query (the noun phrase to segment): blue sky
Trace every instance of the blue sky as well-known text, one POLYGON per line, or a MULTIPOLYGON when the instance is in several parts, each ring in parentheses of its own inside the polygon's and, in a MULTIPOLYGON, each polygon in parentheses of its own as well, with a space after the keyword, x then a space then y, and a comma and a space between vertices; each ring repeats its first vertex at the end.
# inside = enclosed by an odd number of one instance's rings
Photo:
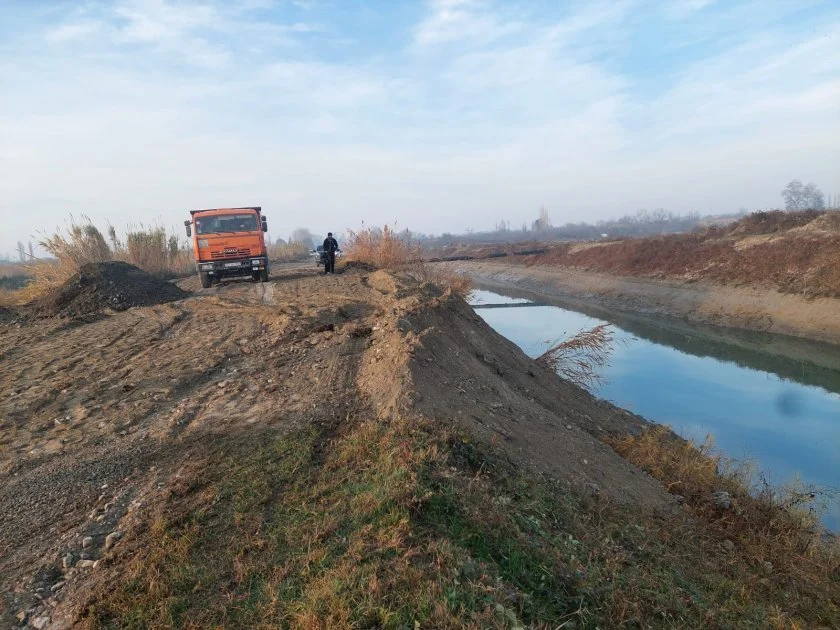
POLYGON ((124 0, 97 2, 6 0, 0 3, 0 142, 0 255, 39 229, 54 229, 72 212, 121 227, 130 222, 178 224, 189 207, 262 204, 278 237, 303 224, 318 232, 386 222, 433 233, 489 228, 502 217, 517 225, 533 219, 544 204, 555 223, 605 218, 647 207, 718 212, 778 206, 780 189, 793 177, 818 183, 826 194, 840 194, 840 4, 836 0, 758 1, 687 0, 584 2, 441 0, 426 2, 344 2, 321 0, 124 0))

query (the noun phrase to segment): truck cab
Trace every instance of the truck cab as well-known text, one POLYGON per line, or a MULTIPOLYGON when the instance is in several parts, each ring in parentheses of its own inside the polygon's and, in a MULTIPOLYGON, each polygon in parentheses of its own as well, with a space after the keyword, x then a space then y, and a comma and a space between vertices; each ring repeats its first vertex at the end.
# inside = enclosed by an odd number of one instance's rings
POLYGON ((240 207, 197 210, 190 210, 191 219, 184 222, 187 235, 192 239, 194 256, 202 287, 206 288, 226 277, 249 276, 259 282, 267 282, 269 277, 269 263, 264 234, 268 230, 266 219, 261 211, 261 207, 240 207))

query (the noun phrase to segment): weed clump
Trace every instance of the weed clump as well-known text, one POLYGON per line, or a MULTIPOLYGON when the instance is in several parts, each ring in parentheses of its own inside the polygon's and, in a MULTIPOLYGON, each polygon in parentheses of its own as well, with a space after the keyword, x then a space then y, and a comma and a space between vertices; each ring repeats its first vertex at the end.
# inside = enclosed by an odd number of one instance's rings
MULTIPOLYGON (((736 554, 737 558, 722 559, 719 570, 739 578, 750 574, 749 587, 788 600, 800 615, 806 615, 807 602, 824 598, 837 587, 840 576, 840 545, 835 541, 826 544, 819 521, 819 511, 813 507, 820 493, 815 489, 796 485, 780 489, 773 488, 765 480, 754 484, 752 471, 745 465, 738 466, 714 452, 710 439, 700 445, 680 439, 666 427, 656 427, 639 436, 631 436, 611 440, 618 453, 663 483, 668 491, 681 497, 693 516, 702 523, 701 535, 704 546, 714 546, 736 554)), ((788 623, 778 627, 797 627, 788 623)))
POLYGON ((378 269, 402 269, 412 265, 422 264, 422 249, 409 231, 399 232, 386 224, 382 229, 375 227, 366 227, 356 231, 349 231, 347 250, 347 259, 370 265, 378 269))
POLYGON ((439 266, 427 264, 424 260, 424 251, 421 245, 408 230, 399 232, 385 224, 384 228, 369 227, 356 231, 350 231, 347 250, 349 262, 369 266, 375 269, 385 269, 393 271, 403 271, 424 282, 431 282, 465 298, 469 296, 473 289, 472 281, 468 276, 456 273, 439 266))
POLYGON ((553 344, 541 355, 537 357, 536 362, 556 372, 563 378, 590 391, 603 382, 602 369, 608 365, 614 343, 614 329, 608 324, 601 324, 591 329, 583 330, 571 337, 553 344))

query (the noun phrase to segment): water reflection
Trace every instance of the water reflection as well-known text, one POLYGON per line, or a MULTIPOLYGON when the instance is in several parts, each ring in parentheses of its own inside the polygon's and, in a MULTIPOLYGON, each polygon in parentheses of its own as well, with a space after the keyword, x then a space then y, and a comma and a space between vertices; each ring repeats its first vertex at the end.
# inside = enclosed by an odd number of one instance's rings
MULTIPOLYGON (((617 337, 629 343, 616 345, 611 364, 604 372, 605 381, 594 393, 653 421, 668 424, 684 436, 702 440, 712 434, 718 449, 735 458, 751 458, 772 484, 781 485, 795 479, 832 488, 840 488, 840 393, 840 368, 840 349, 789 339, 731 331, 694 330, 683 323, 649 320, 641 322, 626 316, 594 316, 556 306, 530 306, 526 308, 481 308, 476 311, 494 328, 520 346, 528 354, 535 357, 544 351, 548 342, 609 320, 619 329, 617 337), (814 357, 819 363, 807 362, 803 357, 814 357)), ((510 304, 502 296, 481 290, 476 297, 483 304, 510 304)), ((833 530, 840 529, 840 507, 836 503, 823 522, 833 530)))

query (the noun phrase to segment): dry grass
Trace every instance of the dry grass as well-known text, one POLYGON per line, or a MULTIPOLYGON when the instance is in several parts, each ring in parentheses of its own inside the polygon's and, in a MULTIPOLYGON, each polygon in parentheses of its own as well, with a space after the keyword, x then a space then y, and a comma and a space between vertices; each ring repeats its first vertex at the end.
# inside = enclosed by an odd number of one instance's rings
POLYGON ((167 235, 166 230, 159 226, 147 227, 141 226, 130 226, 126 236, 126 244, 123 248, 117 241, 113 252, 114 258, 128 262, 152 274, 162 277, 183 276, 194 272, 195 266, 193 254, 188 248, 187 244, 180 243, 178 237, 173 234, 167 235))
POLYGON ((472 280, 466 275, 456 273, 441 266, 424 263, 424 253, 422 247, 409 232, 399 232, 385 224, 383 228, 364 228, 358 231, 350 231, 347 248, 347 260, 359 262, 376 268, 407 272, 422 281, 433 283, 467 299, 473 290, 472 280))
POLYGON ((468 301, 474 290, 474 285, 470 276, 454 272, 443 267, 424 264, 421 268, 421 272, 419 276, 422 280, 431 282, 447 289, 468 301))
POLYGON ((303 243, 296 242, 280 244, 273 244, 268 246, 268 251, 269 259, 273 262, 283 263, 292 262, 301 262, 309 259, 312 250, 303 243))
MULTIPOLYGON (((729 556, 723 555, 720 571, 755 572, 741 586, 745 597, 767 596, 794 603, 799 615, 805 615, 809 601, 834 601, 832 608, 836 615, 840 580, 840 544, 835 540, 826 543, 819 522, 819 491, 797 484, 781 489, 773 488, 764 481, 753 483, 754 475, 748 466, 739 466, 715 453, 710 440, 701 445, 678 438, 666 427, 657 427, 638 437, 628 437, 612 440, 617 452, 665 484, 670 493, 682 496, 693 517, 703 524, 703 545, 721 547, 729 556), (732 502, 729 508, 714 498, 721 494, 732 502)), ((777 627, 799 627, 789 615, 782 614, 777 627)))
MULTIPOLYGON (((802 211, 793 212, 776 211, 755 213, 724 228, 712 227, 700 232, 593 243, 590 247, 582 248, 580 244, 564 243, 551 245, 546 253, 505 258, 512 263, 559 266, 624 276, 638 276, 692 281, 703 280, 726 284, 746 284, 772 287, 784 293, 793 293, 811 297, 840 297, 840 212, 802 211), (745 241, 750 243, 750 247, 743 247, 745 241)), ((481 248, 476 248, 471 253, 481 256, 481 248)))
POLYGON ((22 264, 6 264, 0 263, 0 306, 13 306, 19 303, 19 292, 27 285, 31 278, 30 273, 22 264))
POLYGON ((418 264, 422 259, 422 251, 420 246, 408 232, 399 233, 392 227, 386 225, 382 228, 370 227, 363 228, 358 231, 349 231, 346 250, 348 259, 370 265, 378 269, 389 269, 394 270, 403 269, 409 266, 418 264))
POLYGON ((28 276, 28 272, 23 264, 15 263, 8 263, 0 262, 0 278, 15 278, 28 276))
POLYGON ((26 303, 65 283, 85 264, 119 260, 131 263, 144 270, 160 277, 178 277, 195 272, 192 252, 173 234, 167 236, 166 230, 158 226, 129 226, 124 244, 118 240, 115 229, 109 225, 107 232, 111 244, 86 215, 78 222, 72 215, 67 226, 39 240, 40 245, 52 258, 34 261, 21 265, 31 280, 22 288, 2 297, 10 303, 19 304, 26 303))
MULTIPOLYGON (((621 627, 714 628, 749 627, 774 628, 836 627, 840 620, 837 565, 784 526, 800 526, 780 509, 767 513, 779 523, 758 527, 759 507, 744 508, 757 525, 736 538, 722 515, 704 511, 661 518, 571 494, 565 484, 535 478, 443 425, 415 418, 348 421, 337 431, 307 428, 286 436, 252 435, 191 459, 170 494, 164 495, 147 522, 125 535, 124 563, 100 583, 83 614, 86 628, 338 628, 361 627, 404 628, 617 628, 621 627), (721 538, 724 534, 736 544, 727 549, 721 538)), ((666 477, 697 469, 698 499, 686 490, 690 507, 701 506, 705 488, 718 487, 713 464, 651 436, 621 448, 645 453, 666 477)))
POLYGON ((16 296, 17 303, 28 302, 62 284, 71 278, 83 264, 102 262, 114 259, 111 250, 99 229, 85 215, 79 223, 71 216, 67 227, 63 230, 59 229, 39 240, 39 245, 52 256, 52 260, 36 260, 24 265, 32 279, 16 296))
POLYGON ((614 329, 608 324, 603 324, 590 329, 581 331, 568 339, 556 342, 545 352, 536 359, 538 363, 555 371, 563 378, 590 391, 603 382, 602 371, 604 367, 608 366, 614 343, 614 329))

